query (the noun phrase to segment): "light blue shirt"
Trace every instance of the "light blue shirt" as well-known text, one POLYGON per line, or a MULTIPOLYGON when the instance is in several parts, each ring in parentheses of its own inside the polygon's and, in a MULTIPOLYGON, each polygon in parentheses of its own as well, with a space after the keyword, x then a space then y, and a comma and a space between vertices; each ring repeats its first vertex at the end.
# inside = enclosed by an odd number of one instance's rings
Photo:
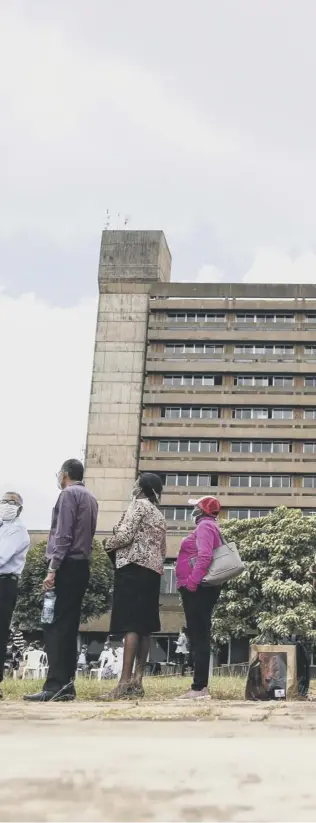
POLYGON ((27 553, 30 544, 30 540, 28 532, 18 517, 14 520, 9 522, 5 521, 0 521, 0 574, 15 574, 20 577, 24 567, 27 553))

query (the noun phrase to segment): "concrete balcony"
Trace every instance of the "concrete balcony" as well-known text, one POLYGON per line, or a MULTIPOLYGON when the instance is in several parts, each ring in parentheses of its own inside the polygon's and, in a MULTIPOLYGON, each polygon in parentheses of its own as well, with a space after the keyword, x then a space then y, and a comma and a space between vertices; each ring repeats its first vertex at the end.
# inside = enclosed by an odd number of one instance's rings
POLYGON ((238 324, 225 322, 207 323, 205 321, 179 324, 169 319, 149 324, 148 333, 148 340, 157 342, 186 341, 194 342, 199 340, 210 342, 240 342, 249 343, 263 342, 271 344, 275 343, 300 344, 314 344, 316 339, 316 324, 301 324, 297 323, 280 325, 272 324, 270 329, 267 324, 258 327, 256 323, 250 327, 243 323, 238 324))
POLYGON ((316 361, 298 359, 290 361, 281 357, 274 360, 254 356, 241 361, 238 355, 230 355, 203 359, 203 355, 174 355, 165 359, 162 354, 147 354, 145 373, 171 373, 175 372, 182 373, 203 373, 207 372, 229 374, 299 374, 316 374, 316 361))
POLYGON ((140 453, 139 470, 166 473, 178 472, 218 474, 288 474, 316 474, 315 455, 310 455, 308 459, 304 459, 306 455, 298 455, 290 454, 286 456, 276 455, 244 455, 238 454, 221 456, 220 454, 192 454, 188 456, 182 453, 157 453, 152 455, 140 453))
POLYGON ((254 390, 253 388, 247 391, 243 388, 226 388, 222 386, 206 387, 184 387, 150 386, 146 383, 142 401, 147 405, 172 406, 184 406, 188 405, 207 406, 255 407, 266 408, 288 407, 292 408, 299 407, 316 407, 316 396, 315 389, 310 390, 300 389, 287 390, 286 394, 284 389, 275 389, 271 388, 254 390))
POLYGON ((276 312, 309 314, 316 311, 316 299, 315 286, 302 285, 222 283, 218 284, 210 283, 192 283, 173 281, 167 287, 160 285, 152 285, 150 293, 151 297, 150 304, 151 310, 168 311, 208 311, 225 312, 229 311, 237 313, 243 312, 248 313, 260 311, 266 313, 276 312))
POLYGON ((159 439, 176 438, 192 438, 197 439, 206 437, 210 439, 223 440, 275 439, 288 441, 295 440, 311 440, 316 439, 316 421, 301 420, 277 421, 272 420, 262 421, 248 421, 196 419, 179 419, 171 420, 164 418, 156 418, 151 421, 143 417, 141 432, 142 438, 155 438, 159 439))
POLYGON ((188 501, 191 498, 197 498, 211 493, 219 499, 223 508, 253 508, 257 509, 268 508, 274 508, 280 506, 286 506, 296 508, 316 509, 316 490, 304 489, 293 488, 287 489, 236 488, 219 486, 212 489, 205 487, 198 487, 186 487, 181 489, 169 487, 164 492, 162 499, 162 506, 183 507, 190 508, 188 501))

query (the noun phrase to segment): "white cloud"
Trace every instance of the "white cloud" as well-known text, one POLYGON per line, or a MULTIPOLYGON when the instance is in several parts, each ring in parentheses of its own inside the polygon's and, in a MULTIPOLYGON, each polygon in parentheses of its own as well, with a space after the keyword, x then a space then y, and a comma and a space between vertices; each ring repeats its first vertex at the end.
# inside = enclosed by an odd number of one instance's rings
POLYGON ((72 456, 81 458, 85 442, 92 368, 96 307, 96 300, 87 300, 71 308, 57 308, 40 301, 32 294, 26 294, 14 300, 2 291, 0 297, 1 404, 0 409, 1 453, 0 472, 0 493, 6 490, 18 490, 24 498, 25 507, 24 520, 29 528, 44 528, 49 526, 52 507, 57 495, 55 475, 64 459, 72 456))
POLYGON ((292 257, 288 254, 283 253, 272 249, 263 249, 258 252, 251 267, 243 278, 243 282, 248 283, 282 283, 287 284, 291 283, 312 284, 316 284, 316 254, 309 252, 292 257))
POLYGON ((212 283, 221 282, 223 279, 223 275, 216 266, 211 264, 207 264, 202 266, 199 271, 195 282, 202 283, 208 282, 212 283))

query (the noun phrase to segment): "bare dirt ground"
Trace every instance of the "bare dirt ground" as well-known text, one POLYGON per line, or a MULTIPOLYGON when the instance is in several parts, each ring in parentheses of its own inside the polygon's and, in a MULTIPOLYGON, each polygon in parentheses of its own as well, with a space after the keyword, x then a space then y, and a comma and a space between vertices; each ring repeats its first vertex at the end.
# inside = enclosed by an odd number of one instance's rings
POLYGON ((93 703, 27 705, 20 702, 4 701, 0 707, 1 763, 0 776, 0 821, 316 821, 315 747, 316 703, 271 704, 223 703, 210 700, 206 706, 183 705, 175 701, 156 703, 100 705, 93 703))

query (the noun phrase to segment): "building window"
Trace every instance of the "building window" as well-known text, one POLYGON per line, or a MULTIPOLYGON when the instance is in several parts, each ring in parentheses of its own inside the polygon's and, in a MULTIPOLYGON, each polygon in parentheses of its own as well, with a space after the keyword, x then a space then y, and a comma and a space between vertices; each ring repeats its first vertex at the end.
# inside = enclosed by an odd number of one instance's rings
POLYGON ((277 344, 273 345, 257 344, 236 344, 233 351, 237 354, 244 354, 267 355, 283 355, 294 354, 294 347, 290 345, 277 344))
POLYGON ((258 419, 268 419, 268 409, 246 408, 237 408, 233 410, 233 419, 243 420, 258 419))
POLYGON ((316 355, 316 346, 310 345, 305 345, 304 349, 304 353, 308 355, 316 355))
POLYGON ((307 488, 314 489, 316 488, 316 476, 306 476, 304 477, 303 478, 303 488, 307 488))
POLYGON ((305 409, 304 412, 304 419, 311 420, 316 420, 316 409, 305 409))
POLYGON ((302 512, 303 517, 308 517, 315 516, 316 514, 316 509, 310 509, 312 510, 305 509, 301 509, 301 514, 302 512))
MULTIPOLYGON (((293 419, 293 410, 291 409, 273 409, 268 411, 270 412, 271 411, 271 419, 276 420, 286 420, 293 419)), ((270 413, 269 416, 270 418, 270 413)))
POLYGON ((254 488, 291 488, 291 476, 265 475, 238 475, 230 477, 230 486, 233 487, 243 488, 247 487, 254 488))
POLYGON ((211 387, 218 386, 222 385, 222 375, 195 375, 185 374, 183 375, 163 375, 163 384, 169 387, 192 386, 206 386, 211 387))
POLYGON ((169 343, 164 345, 164 349, 165 353, 170 354, 207 354, 211 355, 218 354, 222 354, 224 350, 224 346, 220 344, 202 343, 189 343, 179 344, 181 343, 169 344, 169 343))
POLYGON ((177 592, 176 578, 175 569, 175 565, 164 565, 164 571, 163 575, 161 579, 161 586, 160 593, 165 595, 170 594, 176 594, 177 592))
POLYGON ((305 315, 305 321, 309 323, 316 323, 316 313, 309 313, 305 315))
POLYGON ((218 451, 218 441, 202 440, 172 440, 168 441, 158 441, 158 452, 171 452, 206 453, 213 453, 218 451))
POLYGON ((214 487, 218 485, 218 475, 212 474, 184 473, 168 473, 163 477, 163 481, 166 486, 175 486, 179 487, 190 486, 214 487))
POLYGON ((170 419, 219 419, 220 415, 220 409, 211 407, 167 407, 161 410, 161 416, 170 419))
POLYGON ((284 323, 290 323, 294 322, 295 318, 294 314, 288 314, 266 313, 258 313, 254 314, 250 313, 237 313, 236 318, 237 322, 252 323, 256 323, 260 324, 265 323, 277 323, 275 324, 284 323))
POLYGON ((316 376, 308 377, 310 376, 306 377, 305 378, 305 387, 310 388, 315 388, 316 386, 316 376))
POLYGON ((226 318, 225 313, 217 313, 195 312, 169 312, 167 316, 175 322, 183 323, 202 322, 224 322, 226 318))
POLYGON ((272 376, 250 375, 242 375, 234 378, 234 386, 255 387, 273 387, 277 388, 282 387, 293 387, 293 377, 287 376, 272 376))
POLYGON ((184 521, 186 522, 192 520, 191 515, 193 509, 184 507, 167 507, 162 508, 161 510, 167 522, 169 523, 172 521, 184 521))
POLYGON ((237 441, 231 443, 231 452, 236 453, 291 453, 292 449, 292 444, 288 442, 266 441, 237 441))
POLYGON ((310 454, 316 454, 316 442, 308 442, 303 444, 303 453, 310 454))
POLYGON ((265 387, 269 385, 269 381, 268 377, 261 376, 255 377, 257 376, 251 376, 245 375, 247 376, 238 376, 234 378, 234 385, 237 386, 247 387, 251 387, 258 386, 265 387))
POLYGON ((252 419, 255 420, 265 419, 282 420, 293 419, 293 409, 272 409, 250 408, 235 408, 232 412, 233 419, 244 420, 248 420, 252 419))
POLYGON ((272 509, 228 509, 228 519, 247 519, 258 518, 266 516, 271 513, 272 509))

